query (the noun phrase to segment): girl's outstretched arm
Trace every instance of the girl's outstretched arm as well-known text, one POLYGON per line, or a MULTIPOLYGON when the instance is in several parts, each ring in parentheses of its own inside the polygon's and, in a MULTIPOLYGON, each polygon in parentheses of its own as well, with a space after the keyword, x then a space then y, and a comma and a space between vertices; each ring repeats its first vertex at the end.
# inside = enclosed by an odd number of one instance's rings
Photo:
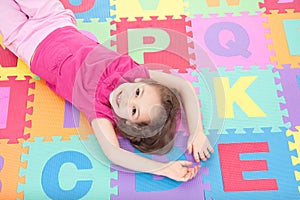
POLYGON ((200 162, 200 159, 204 161, 210 157, 210 153, 212 153, 213 149, 210 144, 206 136, 203 131, 202 119, 201 118, 200 107, 197 95, 196 94, 193 85, 189 82, 180 77, 165 73, 162 72, 149 70, 150 78, 168 87, 176 89, 179 92, 187 119, 190 135, 188 140, 187 149, 190 154, 193 153, 194 159, 198 162, 200 162))
POLYGON ((197 173, 200 167, 195 167, 189 168, 193 163, 186 161, 178 161, 167 163, 162 163, 145 158, 136 154, 120 148, 118 140, 116 134, 112 125, 110 121, 106 119, 102 118, 98 118, 93 120, 91 124, 94 131, 97 139, 104 153, 110 161, 115 164, 131 170, 165 176, 177 181, 187 181, 193 178, 197 173))

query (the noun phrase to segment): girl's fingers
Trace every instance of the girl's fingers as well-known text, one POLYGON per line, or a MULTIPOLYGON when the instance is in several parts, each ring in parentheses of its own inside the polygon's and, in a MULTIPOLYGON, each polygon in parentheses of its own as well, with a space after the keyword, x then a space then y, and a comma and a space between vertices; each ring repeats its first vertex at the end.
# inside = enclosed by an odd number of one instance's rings
POLYGON ((197 148, 199 149, 195 148, 192 144, 190 145, 189 145, 187 149, 188 149, 188 153, 191 154, 193 151, 193 156, 196 162, 200 162, 200 160, 206 161, 209 157, 210 159, 210 153, 213 153, 214 151, 214 150, 209 143, 206 148, 205 146, 203 151, 202 149, 204 148, 197 148))
POLYGON ((197 174, 200 168, 200 165, 199 165, 197 166, 196 166, 192 168, 191 169, 192 175, 190 179, 196 178, 195 177, 197 174))
POLYGON ((188 168, 184 168, 182 171, 181 177, 182 176, 183 177, 187 175, 189 173, 189 169, 188 168))
POLYGON ((210 152, 209 154, 208 150, 204 150, 203 152, 206 158, 210 158, 210 152))
POLYGON ((191 180, 194 176, 195 172, 194 168, 191 168, 190 178, 191 180))
POLYGON ((205 158, 204 152, 200 152, 198 153, 201 160, 206 161, 206 156, 205 158))
POLYGON ((184 181, 188 181, 191 177, 191 172, 188 171, 182 178, 184 181))
POLYGON ((208 150, 211 154, 212 152, 213 154, 214 150, 209 144, 208 150))
POLYGON ((183 175, 179 177, 177 181, 187 182, 187 181, 192 179, 197 175, 198 171, 201 167, 199 166, 200 165, 196 166, 192 168, 185 168, 185 170, 181 172, 183 172, 183 175))
POLYGON ((194 178, 197 174, 200 167, 199 166, 195 166, 193 169, 193 174, 192 178, 194 178))
POLYGON ((199 156, 197 151, 194 149, 193 154, 193 156, 196 162, 200 162, 199 156))

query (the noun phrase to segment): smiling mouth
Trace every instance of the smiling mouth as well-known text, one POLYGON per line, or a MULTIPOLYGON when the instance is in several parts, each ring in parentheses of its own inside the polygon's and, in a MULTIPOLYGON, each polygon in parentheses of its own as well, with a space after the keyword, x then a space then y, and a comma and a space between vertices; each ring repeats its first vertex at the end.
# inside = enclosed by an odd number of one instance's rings
POLYGON ((116 103, 119 108, 121 98, 120 94, 121 96, 122 91, 121 91, 117 94, 116 99, 116 103))

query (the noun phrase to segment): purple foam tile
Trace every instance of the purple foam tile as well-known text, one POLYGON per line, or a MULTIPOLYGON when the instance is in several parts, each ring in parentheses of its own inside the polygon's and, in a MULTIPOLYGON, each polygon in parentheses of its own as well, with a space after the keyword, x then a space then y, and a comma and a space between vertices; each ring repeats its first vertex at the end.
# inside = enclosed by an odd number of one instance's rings
POLYGON ((280 77, 282 88, 282 94, 285 99, 286 103, 285 109, 286 108, 288 112, 288 119, 291 124, 292 128, 300 124, 300 104, 299 106, 300 98, 300 85, 299 81, 300 73, 300 69, 294 68, 295 69, 288 68, 290 67, 286 67, 282 70, 279 70, 280 77))
MULTIPOLYGON (((113 186, 118 186, 118 195, 112 195, 111 198, 113 200, 141 199, 148 200, 167 199, 178 200, 185 199, 194 200, 205 200, 204 190, 210 190, 210 183, 203 183, 202 176, 208 176, 208 171, 207 167, 201 168, 195 178, 187 182, 178 182, 162 176, 158 176, 146 173, 135 172, 127 170, 121 167, 113 165, 112 169, 118 171, 118 179, 113 181, 113 186)), ((175 146, 172 151, 164 156, 152 156, 148 155, 145 157, 152 157, 152 159, 158 161, 165 162, 173 160, 171 154, 177 156, 176 153, 181 155, 179 160, 186 160, 193 161, 192 155, 187 154, 185 150, 184 143, 187 142, 187 137, 184 137, 182 132, 176 139, 175 146)), ((120 142, 120 146, 125 149, 132 151, 139 154, 139 152, 133 148, 127 140, 122 139, 120 142)), ((193 165, 197 165, 194 162, 193 165)))
POLYGON ((73 106, 70 102, 66 101, 65 102, 64 119, 64 128, 75 128, 79 127, 80 115, 80 113, 78 109, 73 106))
POLYGON ((203 184, 202 179, 202 175, 206 173, 206 168, 199 169, 200 170, 195 178, 188 182, 177 182, 167 178, 163 177, 154 176, 150 174, 142 173, 131 173, 119 171, 118 178, 115 182, 118 187, 118 196, 112 195, 111 199, 114 200, 140 199, 149 200, 165 199, 180 200, 184 199, 195 200, 205 200, 204 191, 207 190, 211 190, 208 183, 203 184))

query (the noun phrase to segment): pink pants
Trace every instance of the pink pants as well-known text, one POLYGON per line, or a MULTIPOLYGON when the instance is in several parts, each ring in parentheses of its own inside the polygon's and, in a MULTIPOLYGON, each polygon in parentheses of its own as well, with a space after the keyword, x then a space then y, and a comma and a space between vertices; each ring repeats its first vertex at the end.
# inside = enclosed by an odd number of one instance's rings
POLYGON ((1 16, 0 25, 0 33, 3 37, 3 44, 26 63, 29 67, 33 55, 40 42, 44 40, 46 36, 55 30, 62 27, 69 26, 75 27, 76 21, 73 13, 69 10, 64 8, 59 0, 0 0, 0 12, 1 16))

